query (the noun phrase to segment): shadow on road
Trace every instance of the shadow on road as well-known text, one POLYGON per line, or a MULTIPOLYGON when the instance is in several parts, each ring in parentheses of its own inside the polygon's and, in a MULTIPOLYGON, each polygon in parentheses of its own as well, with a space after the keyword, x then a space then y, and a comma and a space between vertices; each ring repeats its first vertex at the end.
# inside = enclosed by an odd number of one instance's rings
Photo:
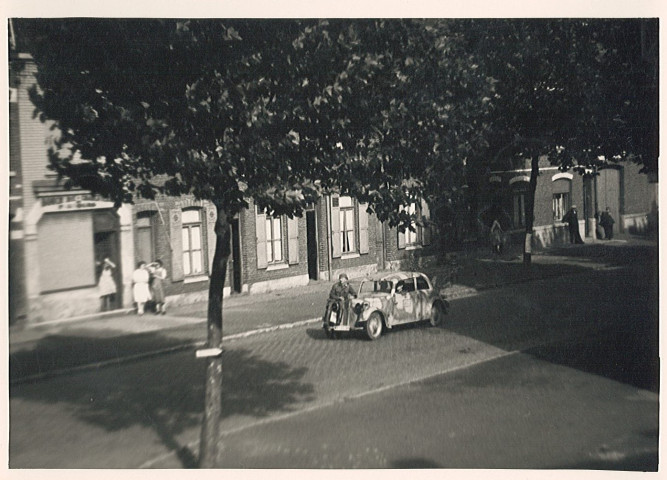
POLYGON ((30 376, 39 375, 47 375, 52 372, 107 361, 111 361, 145 353, 177 347, 195 341, 204 341, 206 333, 203 329, 196 331, 190 326, 164 330, 159 334, 152 332, 129 334, 122 331, 107 330, 101 338, 98 331, 63 334, 51 334, 37 341, 16 347, 9 357, 9 373, 11 382, 15 382, 30 376))
MULTIPOLYGON (((453 306, 446 329, 510 351, 519 349, 544 360, 608 378, 657 393, 659 389, 658 296, 657 251, 656 247, 596 245, 579 248, 563 247, 568 256, 579 255, 584 260, 594 259, 597 265, 604 257, 604 265, 628 267, 623 269, 597 270, 595 275, 584 275, 590 271, 583 261, 580 266, 567 266, 577 273, 562 278, 487 292, 494 307, 480 315, 474 299, 463 299, 453 306), (500 316, 495 312, 495 305, 498 311, 515 311, 515 314, 500 316), (504 330, 508 332, 521 332, 519 336, 505 335, 504 330), (512 289, 531 289, 513 295, 512 289), (558 332, 567 334, 566 339, 555 336, 558 332)), ((533 264, 530 269, 537 277, 544 265, 533 264)), ((560 250, 552 250, 551 254, 558 255, 560 250)), ((507 268, 499 263, 495 268, 507 268)), ((547 266, 558 269, 557 264, 547 266)))
MULTIPOLYGON (((94 377, 85 381, 77 381, 78 375, 57 378, 58 385, 50 385, 46 382, 10 386, 10 397, 39 403, 64 404, 78 419, 111 432, 118 432, 136 426, 150 427, 168 449, 176 452, 183 466, 187 468, 196 466, 197 454, 178 442, 178 435, 187 429, 200 425, 203 414, 205 364, 190 352, 186 355, 169 355, 157 357, 151 361, 131 363, 118 368, 80 374, 94 377)), ((277 412, 290 412, 293 404, 313 399, 314 387, 302 381, 306 368, 293 368, 284 363, 267 361, 258 357, 248 350, 231 348, 224 353, 222 409, 223 418, 241 415, 256 417, 266 417, 277 412)), ((153 334, 153 338, 144 338, 154 345, 167 341, 158 334, 153 334)), ((89 339, 62 339, 68 342, 85 342, 89 339)), ((18 419, 15 428, 21 428, 18 419)))

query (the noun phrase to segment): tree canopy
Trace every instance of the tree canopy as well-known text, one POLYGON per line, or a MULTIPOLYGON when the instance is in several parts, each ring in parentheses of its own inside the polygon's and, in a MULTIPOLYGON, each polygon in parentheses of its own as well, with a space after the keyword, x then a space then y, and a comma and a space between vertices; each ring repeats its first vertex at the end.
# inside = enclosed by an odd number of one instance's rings
MULTIPOLYGON (((272 214, 300 215, 308 203, 333 190, 367 203, 380 219, 403 229, 414 221, 403 207, 421 198, 455 199, 465 183, 490 166, 494 159, 516 155, 532 158, 531 189, 534 195, 538 154, 546 154, 563 168, 631 157, 650 171, 657 171, 657 21, 627 20, 336 20, 16 19, 17 45, 31 54, 37 67, 38 86, 31 95, 42 119, 55 121, 51 166, 71 183, 112 198, 116 203, 131 202, 136 195, 152 198, 159 192, 171 195, 189 194, 216 203, 218 214, 216 247, 209 285, 208 344, 214 351, 208 361, 201 465, 210 467, 215 463, 221 386, 222 292, 231 241, 228 220, 252 201, 272 214)), ((532 229, 532 194, 527 207, 527 233, 532 229)))
POLYGON ((516 154, 528 157, 544 154, 564 169, 579 165, 593 165, 602 161, 632 160, 643 165, 646 171, 657 172, 657 20, 581 19, 547 19, 543 20, 476 20, 467 26, 470 48, 477 52, 487 73, 497 81, 496 93, 489 105, 492 127, 489 137, 490 158, 509 157, 516 154))
POLYGON ((445 195, 461 186, 466 156, 479 149, 483 141, 482 115, 495 84, 481 72, 475 58, 464 50, 464 35, 458 23, 433 20, 386 21, 382 20, 98 20, 66 19, 22 21, 20 26, 37 66, 40 89, 32 96, 43 118, 56 120, 60 135, 55 144, 52 166, 81 186, 106 194, 117 201, 130 201, 135 193, 149 198, 159 191, 174 195, 187 193, 216 202, 232 215, 246 206, 249 198, 276 214, 299 214, 305 204, 333 188, 367 202, 383 221, 410 223, 397 207, 424 195, 445 195))

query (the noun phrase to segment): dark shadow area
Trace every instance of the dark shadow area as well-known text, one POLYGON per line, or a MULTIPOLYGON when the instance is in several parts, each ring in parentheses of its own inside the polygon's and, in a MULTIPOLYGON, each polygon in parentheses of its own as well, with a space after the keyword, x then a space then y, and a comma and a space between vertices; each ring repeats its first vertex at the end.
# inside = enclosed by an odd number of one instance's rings
MULTIPOLYGON (((43 383, 12 385, 9 397, 42 403, 65 404, 79 419, 112 432, 139 426, 152 428, 166 447, 177 453, 183 467, 195 467, 197 454, 178 442, 177 436, 187 429, 200 426, 203 414, 205 375, 205 363, 189 352, 158 356, 150 360, 57 378, 58 385, 43 383), (89 377, 82 381, 83 374, 89 377)), ((284 363, 267 361, 246 350, 231 347, 223 355, 222 419, 238 415, 266 417, 277 412, 290 412, 294 403, 311 400, 314 395, 314 386, 302 381, 306 368, 293 368, 284 363)), ((155 345, 171 341, 156 334, 143 336, 145 341, 155 345)), ((119 339, 112 339, 107 347, 111 350, 118 348, 119 339)), ((62 339, 67 342, 87 342, 80 339, 62 339)))
POLYGON ((82 332, 80 336, 72 333, 49 335, 37 341, 19 345, 12 348, 9 358, 9 374, 10 382, 17 382, 26 377, 36 375, 48 375, 59 370, 82 366, 98 362, 111 361, 158 350, 174 348, 188 343, 205 340, 206 330, 189 326, 168 329, 168 335, 152 332, 130 334, 120 331, 105 330, 101 338, 97 332, 88 333, 82 332))
POLYGON ((657 247, 652 245, 625 245, 617 243, 601 243, 557 246, 534 254, 532 264, 528 267, 524 266, 521 251, 515 248, 511 252, 498 256, 491 253, 483 254, 476 253, 458 255, 447 264, 424 269, 439 288, 451 283, 467 286, 481 290, 500 286, 571 274, 582 273, 592 268, 611 267, 641 263, 653 264, 657 269, 657 247), (556 257, 569 257, 569 263, 559 262, 556 257))
POLYGON ((580 246, 565 246, 555 247, 541 253, 546 256, 566 256, 575 258, 588 259, 592 261, 604 260, 607 265, 628 265, 636 262, 649 263, 657 263, 658 255, 657 247, 650 245, 635 245, 619 244, 614 241, 599 240, 597 243, 580 246))
MULTIPOLYGON (((479 315, 479 298, 459 300, 453 306, 443 328, 464 335, 508 351, 521 350, 538 358, 655 392, 659 392, 659 331, 657 247, 588 245, 581 248, 566 248, 568 256, 579 255, 583 260, 604 258, 605 264, 625 268, 593 271, 583 266, 568 266, 574 275, 488 292, 489 298, 499 309, 487 309, 484 315, 479 315), (524 350, 531 345, 549 345, 524 350), (501 310, 511 315, 497 313, 501 310)), ((536 276, 546 266, 533 264, 530 269, 536 276)), ((558 270, 560 265, 547 265, 558 270)))
MULTIPOLYGON (((657 393, 660 389, 657 247, 592 245, 581 248, 566 248, 568 256, 577 255, 584 259, 604 259, 606 264, 628 268, 592 271, 577 266, 582 274, 562 278, 547 282, 513 287, 523 291, 516 297, 499 296, 497 302, 516 304, 516 314, 496 318, 492 310, 485 318, 463 318, 459 310, 467 308, 464 300, 453 306, 449 324, 445 323, 445 328, 509 351, 522 348, 527 344, 550 344, 525 350, 537 358, 615 380, 657 393), (503 329, 514 334, 504 336, 503 329)), ((541 265, 533 265, 531 269, 540 270, 541 265)), ((508 289, 502 289, 503 295, 507 295, 508 289)))

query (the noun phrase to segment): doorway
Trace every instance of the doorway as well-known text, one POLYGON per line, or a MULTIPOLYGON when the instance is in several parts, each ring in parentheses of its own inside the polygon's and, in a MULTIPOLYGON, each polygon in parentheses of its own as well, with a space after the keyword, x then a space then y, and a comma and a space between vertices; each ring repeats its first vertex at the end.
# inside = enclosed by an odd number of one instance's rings
POLYGON ((111 212, 98 213, 93 216, 94 232, 94 254, 96 262, 96 280, 98 279, 102 268, 102 263, 105 257, 109 258, 116 266, 113 272, 113 278, 116 285, 116 293, 113 298, 111 304, 111 309, 116 309, 123 305, 122 293, 123 295, 121 262, 119 244, 119 223, 117 215, 111 212))
POLYGON ((309 279, 314 280, 318 280, 319 276, 318 255, 317 227, 316 214, 315 210, 309 210, 306 212, 307 232, 307 246, 308 268, 309 279))
POLYGON ((612 217, 615 221, 613 228, 613 233, 616 234, 619 232, 620 218, 620 173, 618 169, 610 168, 599 170, 599 174, 596 179, 597 211, 602 212, 608 207, 612 217))
POLYGON ((231 290, 235 293, 242 293, 242 273, 241 246, 240 235, 239 220, 238 218, 234 218, 231 223, 232 231, 232 267, 231 290))

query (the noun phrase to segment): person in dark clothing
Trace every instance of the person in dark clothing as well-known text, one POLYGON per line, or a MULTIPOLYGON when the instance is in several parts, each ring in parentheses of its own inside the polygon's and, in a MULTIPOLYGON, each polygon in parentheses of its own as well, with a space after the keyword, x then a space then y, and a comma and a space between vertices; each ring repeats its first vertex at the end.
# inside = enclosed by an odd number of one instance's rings
POLYGON ((570 243, 577 244, 582 244, 584 243, 579 232, 579 223, 577 213, 576 205, 573 205, 569 211, 563 216, 562 221, 568 224, 570 243))
POLYGON ((613 239, 613 226, 615 222, 612 216, 611 216, 609 207, 607 207, 605 211, 601 213, 600 218, 600 224, 603 228, 605 233, 605 238, 609 240, 613 239))
POLYGON ((351 298, 356 297, 356 293, 353 288, 349 283, 349 279, 345 273, 341 273, 339 276, 339 281, 334 284, 330 292, 327 307, 327 312, 326 317, 331 319, 331 310, 335 311, 335 305, 339 305, 339 310, 337 313, 338 318, 336 323, 348 324, 349 320, 348 316, 351 298))

